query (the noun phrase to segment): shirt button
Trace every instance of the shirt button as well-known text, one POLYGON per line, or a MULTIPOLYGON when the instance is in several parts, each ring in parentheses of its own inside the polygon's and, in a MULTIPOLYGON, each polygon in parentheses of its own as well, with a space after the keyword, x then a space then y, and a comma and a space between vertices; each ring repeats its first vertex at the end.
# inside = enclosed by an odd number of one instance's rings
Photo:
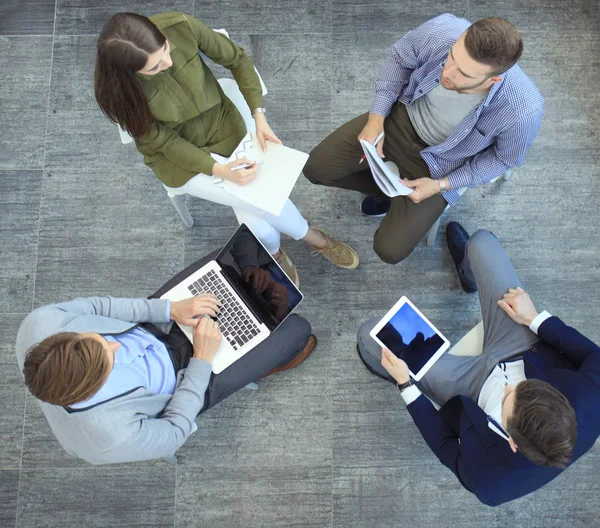
POLYGON ((441 81, 438 79, 436 79, 436 83, 439 83, 441 81))
POLYGON ((421 94, 422 94, 422 90, 418 90, 418 93, 421 94))
POLYGON ((536 353, 537 351, 538 350, 534 347, 531 347, 530 349, 532 353, 536 353))

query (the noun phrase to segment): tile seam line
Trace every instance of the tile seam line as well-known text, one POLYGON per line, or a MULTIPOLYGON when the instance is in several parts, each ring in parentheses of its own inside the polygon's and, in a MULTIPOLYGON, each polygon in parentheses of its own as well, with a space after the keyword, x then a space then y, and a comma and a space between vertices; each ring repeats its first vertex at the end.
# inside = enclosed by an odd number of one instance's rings
MULTIPOLYGON (((57 0, 55 0, 54 7, 54 14, 51 51, 49 76, 47 88, 47 99, 46 118, 44 140, 44 149, 42 161, 42 176, 40 182, 40 201, 38 211, 38 220, 37 239, 33 271, 33 283, 31 305, 31 310, 33 310, 35 303, 35 295, 37 275, 41 221, 42 197, 44 178, 43 178, 46 156, 46 144, 47 140, 49 115, 50 109, 51 87, 54 53, 55 34, 56 28, 57 0)), ((20 488, 21 484, 24 444, 27 403, 27 394, 24 388, 25 396, 23 416, 22 441, 17 494, 17 499, 15 517, 15 527, 19 527, 20 488)))
MULTIPOLYGON (((329 34, 330 38, 329 69, 329 95, 330 101, 329 105, 330 111, 330 122, 329 126, 331 132, 333 128, 333 99, 334 87, 333 62, 333 42, 334 38, 333 31, 333 2, 330 0, 330 30, 329 34)), ((330 458, 331 470, 330 507, 330 527, 334 528, 335 519, 334 518, 334 415, 334 400, 332 391, 330 403, 331 419, 331 441, 330 458)), ((331 298, 333 295, 333 283, 334 281, 332 273, 331 278, 331 298)), ((333 377, 334 363, 332 355, 331 358, 332 379, 333 377)), ((332 298, 329 299, 331 304, 332 298)))

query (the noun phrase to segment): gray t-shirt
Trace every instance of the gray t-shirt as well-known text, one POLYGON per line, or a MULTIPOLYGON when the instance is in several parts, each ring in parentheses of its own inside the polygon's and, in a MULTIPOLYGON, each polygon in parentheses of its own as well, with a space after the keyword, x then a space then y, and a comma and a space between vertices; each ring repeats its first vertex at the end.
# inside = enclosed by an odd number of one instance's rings
POLYGON ((443 143, 465 117, 479 104, 486 98, 487 94, 461 94, 455 91, 447 90, 441 84, 406 107, 409 118, 419 137, 430 146, 443 143))

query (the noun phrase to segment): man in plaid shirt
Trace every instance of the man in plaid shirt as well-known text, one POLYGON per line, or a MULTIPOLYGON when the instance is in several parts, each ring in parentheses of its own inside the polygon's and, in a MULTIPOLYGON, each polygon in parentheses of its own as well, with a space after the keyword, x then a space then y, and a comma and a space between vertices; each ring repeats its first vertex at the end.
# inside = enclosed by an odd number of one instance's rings
POLYGON ((521 56, 523 45, 519 31, 505 19, 487 18, 473 24, 450 14, 443 14, 412 30, 394 45, 379 74, 371 111, 348 122, 335 131, 313 150, 303 173, 313 183, 355 190, 367 195, 360 208, 367 216, 384 217, 374 237, 374 250, 384 262, 397 263, 408 256, 449 204, 454 206, 464 188, 487 183, 514 167, 520 166, 541 125, 544 100, 537 88, 516 63, 521 56), (411 194, 389 199, 375 183, 367 164, 359 164, 363 152, 359 139, 373 143, 383 131, 385 136, 377 144, 377 153, 398 166, 402 182, 414 190, 411 194))

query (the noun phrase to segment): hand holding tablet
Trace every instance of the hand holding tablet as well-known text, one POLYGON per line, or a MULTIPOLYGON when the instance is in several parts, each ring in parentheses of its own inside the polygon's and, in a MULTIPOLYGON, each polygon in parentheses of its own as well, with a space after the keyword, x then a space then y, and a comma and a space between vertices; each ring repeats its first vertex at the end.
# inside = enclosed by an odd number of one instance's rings
POLYGON ((390 350, 397 357, 405 361, 409 368, 410 375, 418 382, 449 347, 450 343, 432 324, 404 295, 372 330, 369 335, 381 346, 390 350))

